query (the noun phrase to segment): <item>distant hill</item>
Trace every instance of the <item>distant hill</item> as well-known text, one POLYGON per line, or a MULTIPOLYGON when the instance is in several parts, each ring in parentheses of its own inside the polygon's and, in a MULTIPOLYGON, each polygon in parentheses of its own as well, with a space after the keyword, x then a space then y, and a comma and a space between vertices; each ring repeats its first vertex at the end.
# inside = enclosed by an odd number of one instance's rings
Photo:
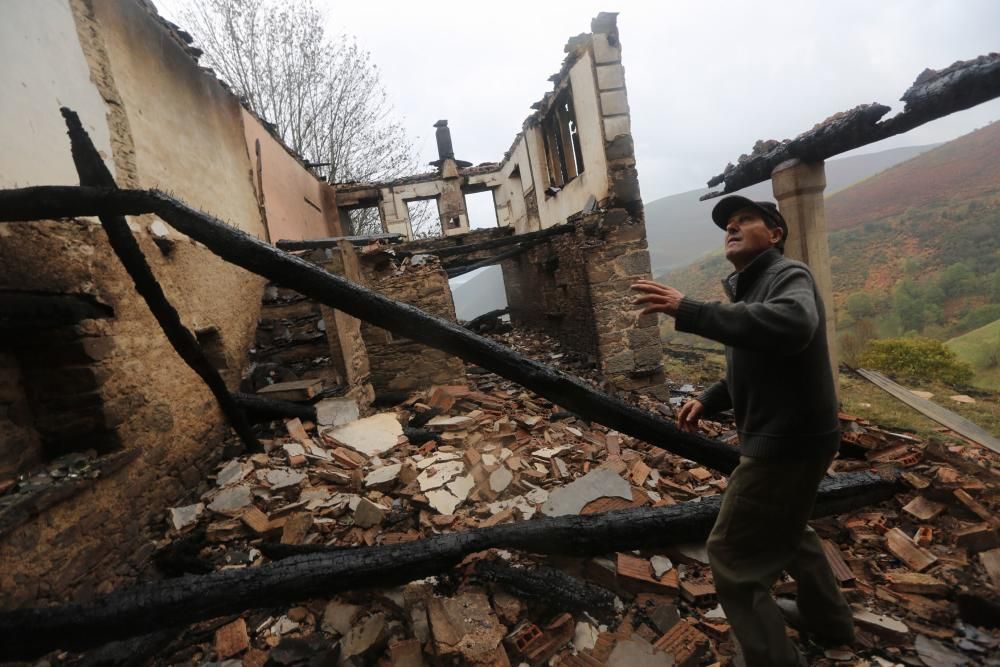
MULTIPOLYGON (((699 197, 710 191, 706 188, 664 197, 645 204, 647 238, 654 276, 670 269, 686 265, 721 246, 721 236, 717 228, 709 222, 711 210, 717 200, 699 201, 699 197)), ((827 182, 827 196, 938 146, 938 144, 891 149, 869 154, 831 160, 826 165, 827 182)), ((770 182, 765 182, 743 190, 738 193, 753 199, 773 199, 770 182)))
POLYGON ((1000 121, 994 123, 933 149, 852 187, 846 192, 828 198, 826 209, 828 228, 833 231, 901 215, 907 210, 973 199, 1000 190, 1000 121))
POLYGON ((507 304, 506 297, 502 275, 502 271, 499 266, 491 266, 477 272, 470 278, 463 280, 464 276, 454 279, 450 282, 458 320, 468 321, 481 314, 494 310, 506 308, 507 304))
MULTIPOLYGON (((913 333, 945 341, 983 327, 1000 318, 1000 123, 993 124, 925 152, 828 197, 826 211, 838 328, 845 334, 891 336, 913 333)), ((660 278, 689 295, 704 298, 722 298, 719 279, 731 270, 720 250, 690 265, 672 270, 660 278)), ((955 342, 957 348, 979 353, 983 346, 983 332, 955 342)))

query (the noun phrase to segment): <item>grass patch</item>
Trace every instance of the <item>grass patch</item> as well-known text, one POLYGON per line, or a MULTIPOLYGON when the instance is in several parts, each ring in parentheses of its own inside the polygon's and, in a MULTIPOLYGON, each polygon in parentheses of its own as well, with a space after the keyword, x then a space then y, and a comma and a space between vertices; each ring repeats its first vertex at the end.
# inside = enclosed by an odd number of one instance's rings
POLYGON ((1000 319, 991 323, 948 341, 944 344, 961 360, 969 364, 973 367, 975 374, 972 382, 974 386, 995 391, 1000 391, 1000 319))
MULTIPOLYGON (((849 373, 841 373, 840 395, 843 410, 850 414, 867 419, 881 427, 903 429, 915 432, 919 437, 946 440, 958 439, 939 432, 940 425, 862 378, 849 373)), ((974 404, 963 404, 950 400, 950 396, 961 393, 941 384, 922 384, 917 386, 903 385, 910 389, 932 392, 934 396, 929 400, 968 419, 993 435, 1000 437, 1000 392, 976 392, 974 404)))

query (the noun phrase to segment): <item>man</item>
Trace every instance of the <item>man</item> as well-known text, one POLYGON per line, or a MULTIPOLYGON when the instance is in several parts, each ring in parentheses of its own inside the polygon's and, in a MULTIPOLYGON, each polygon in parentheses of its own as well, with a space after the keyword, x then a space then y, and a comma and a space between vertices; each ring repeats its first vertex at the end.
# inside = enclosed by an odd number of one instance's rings
POLYGON ((740 439, 740 463, 732 474, 707 546, 717 594, 749 666, 787 667, 806 663, 786 634, 783 613, 803 629, 835 643, 851 643, 854 635, 852 615, 840 592, 816 533, 807 525, 819 484, 836 453, 840 439, 837 401, 827 346, 824 307, 807 266, 782 256, 788 227, 774 203, 752 201, 739 195, 723 198, 712 210, 712 220, 725 231, 725 255, 736 270, 722 282, 731 303, 707 303, 686 297, 675 288, 641 280, 632 287, 643 294, 634 303, 646 305, 642 313, 664 313, 676 319, 676 330, 693 333, 726 344, 727 376, 681 408, 677 423, 682 430, 694 430, 703 415, 733 408, 740 439), (785 569, 797 580, 797 603, 774 600, 769 591, 785 569))

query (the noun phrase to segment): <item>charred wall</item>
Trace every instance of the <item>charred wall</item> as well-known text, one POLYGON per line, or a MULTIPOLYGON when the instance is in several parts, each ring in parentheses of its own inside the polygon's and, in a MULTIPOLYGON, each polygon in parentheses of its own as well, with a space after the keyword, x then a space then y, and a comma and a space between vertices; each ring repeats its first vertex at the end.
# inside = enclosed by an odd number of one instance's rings
MULTIPOLYGON (((464 383, 465 373, 464 364, 461 360, 446 353, 394 335, 390 332, 367 323, 362 323, 362 333, 370 360, 372 384, 377 393, 414 390, 436 384, 464 383)), ((371 288, 390 298, 415 306, 427 312, 452 321, 456 320, 454 305, 446 274, 435 257, 423 255, 398 261, 389 253, 379 252, 361 256, 361 265, 364 282, 371 288)))
MULTIPOLYGON (((47 462, 64 450, 86 457, 117 450, 129 454, 133 461, 88 480, 51 507, 35 498, 51 498, 60 481, 43 470, 0 498, 0 606, 12 607, 91 595, 143 578, 167 508, 191 492, 216 463, 227 428, 211 394, 172 349, 111 250, 97 221, 23 223, 0 231, 0 289, 29 291, 41 300, 78 295, 107 306, 111 314, 63 322, 22 322, 0 340, 0 431, 14 434, 21 447, 2 449, 4 471, 47 462), (28 521, 9 522, 10 508, 46 506, 28 521)), ((22 107, 0 126, 5 151, 0 159, 0 186, 77 183, 58 106, 64 103, 77 109, 121 186, 161 188, 257 236, 265 236, 253 190, 239 102, 196 63, 177 37, 140 1, 60 0, 46 3, 15 3, 5 10, 5 29, 24 52, 0 71, 4 90, 18 90, 22 107)), ((190 331, 212 334, 213 357, 234 389, 256 324, 263 282, 215 257, 202 246, 177 235, 152 215, 129 219, 133 231, 154 272, 190 331)))

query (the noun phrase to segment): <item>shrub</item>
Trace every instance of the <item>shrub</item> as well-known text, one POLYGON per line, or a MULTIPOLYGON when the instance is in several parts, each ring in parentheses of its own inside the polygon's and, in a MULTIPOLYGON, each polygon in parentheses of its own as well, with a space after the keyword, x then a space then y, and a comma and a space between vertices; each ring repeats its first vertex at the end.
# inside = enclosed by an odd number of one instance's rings
POLYGON ((956 355, 939 341, 925 338, 896 338, 890 339, 872 340, 859 360, 862 366, 882 371, 896 379, 913 382, 939 381, 951 385, 965 385, 973 378, 973 368, 957 359, 956 355))

